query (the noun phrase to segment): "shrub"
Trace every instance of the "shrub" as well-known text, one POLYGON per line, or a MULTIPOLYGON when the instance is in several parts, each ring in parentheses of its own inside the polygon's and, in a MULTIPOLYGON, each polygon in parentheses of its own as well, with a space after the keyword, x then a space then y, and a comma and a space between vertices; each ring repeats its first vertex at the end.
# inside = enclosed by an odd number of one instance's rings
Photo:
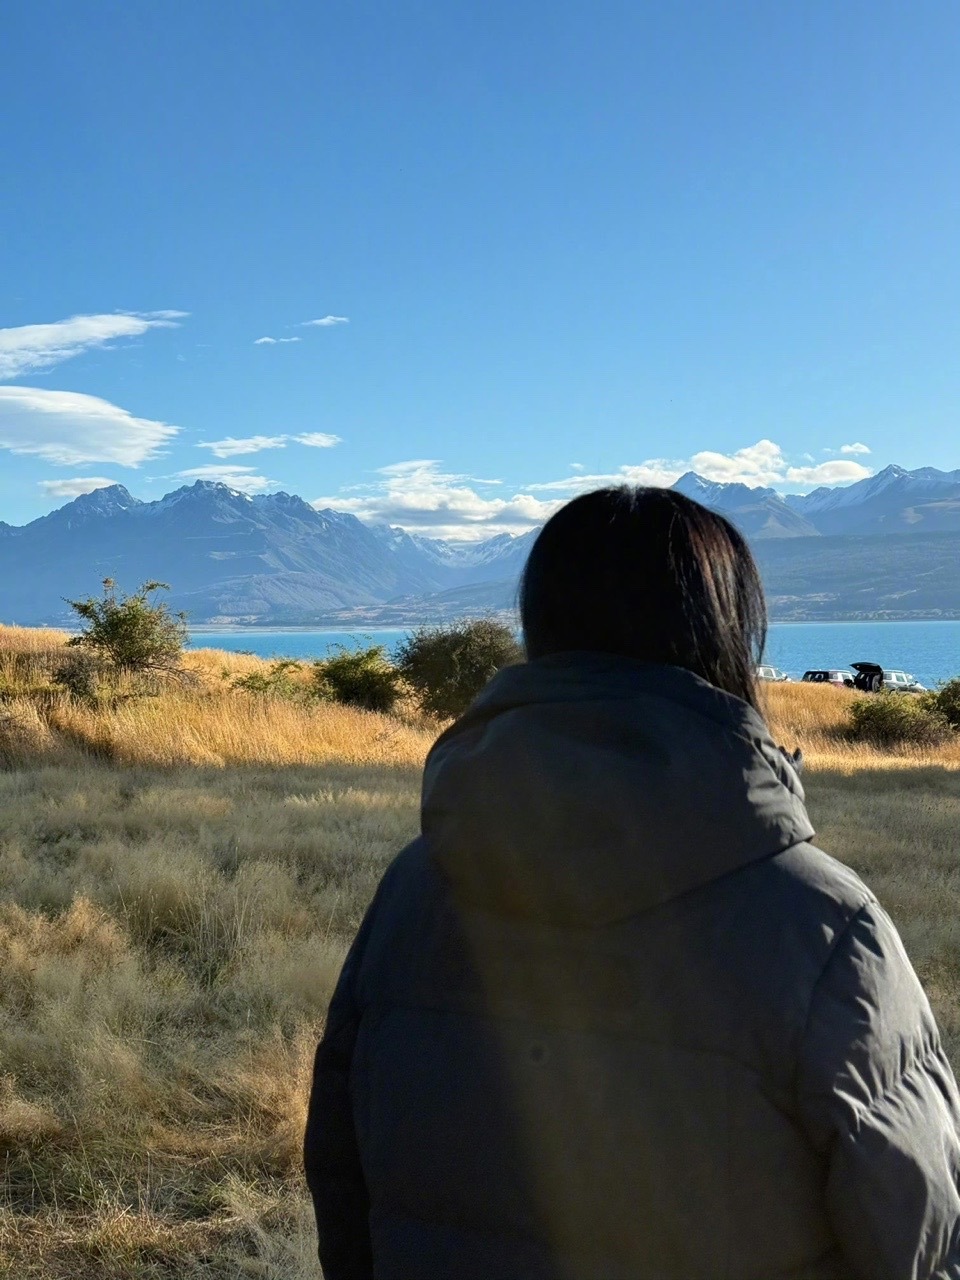
POLYGON ((178 669, 186 637, 185 613, 171 614, 167 605, 150 598, 159 590, 170 590, 166 583, 147 582, 132 596, 120 592, 112 578, 103 580, 103 596, 68 602, 86 625, 87 629, 67 642, 72 646, 81 646, 96 652, 112 668, 119 672, 170 672, 178 669))
POLYGON ((262 696, 293 699, 304 696, 307 691, 303 682, 298 680, 295 673, 301 672, 301 664, 292 659, 274 661, 266 672, 254 671, 233 680, 231 687, 262 696))
POLYGON ((353 650, 338 645, 335 656, 314 663, 314 691, 317 695, 348 705, 371 711, 389 712, 394 709, 400 695, 400 675, 388 660, 383 645, 353 650))
POLYGON ((523 661, 522 651, 511 628, 491 618, 457 623, 446 627, 422 628, 401 645, 397 653, 398 668, 424 711, 442 719, 453 718, 462 714, 491 678, 502 668, 523 661))
POLYGON ((858 699, 850 706, 848 735, 852 740, 863 742, 883 748, 901 745, 928 747, 941 745, 952 737, 953 731, 950 722, 942 711, 920 699, 904 694, 887 692, 858 699))
POLYGON ((960 730, 960 678, 954 678, 922 697, 925 704, 943 715, 954 729, 960 730))
POLYGON ((76 649, 71 652, 67 652, 55 670, 52 678, 54 683, 64 689, 73 697, 81 701, 92 701, 96 699, 103 672, 103 663, 96 653, 76 649))

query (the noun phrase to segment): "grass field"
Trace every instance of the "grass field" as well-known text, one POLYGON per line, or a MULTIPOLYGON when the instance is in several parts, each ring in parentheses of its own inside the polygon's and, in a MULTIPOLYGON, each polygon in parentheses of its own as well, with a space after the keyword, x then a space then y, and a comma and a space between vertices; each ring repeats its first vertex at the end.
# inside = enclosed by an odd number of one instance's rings
MULTIPOLYGON (((317 1279, 313 1232, 297 1164, 312 1055, 338 965, 385 864, 417 828, 419 768, 435 731, 415 720, 387 718, 331 706, 261 698, 229 687, 233 678, 260 668, 260 660, 203 650, 187 657, 196 679, 146 698, 123 695, 96 707, 73 702, 49 683, 64 640, 57 632, 0 631, 0 1275, 54 1280, 131 1277, 317 1279)), ((851 694, 822 687, 780 686, 769 690, 769 715, 779 741, 806 750, 808 803, 822 845, 865 875, 893 914, 930 992, 955 1061, 960 1060, 960 745, 888 755, 844 742, 840 733, 851 694)))

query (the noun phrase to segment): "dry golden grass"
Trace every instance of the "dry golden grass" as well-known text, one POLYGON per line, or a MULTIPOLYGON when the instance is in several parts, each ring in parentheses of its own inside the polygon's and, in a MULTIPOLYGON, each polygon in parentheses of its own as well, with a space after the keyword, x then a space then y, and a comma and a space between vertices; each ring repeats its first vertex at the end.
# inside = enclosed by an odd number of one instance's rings
POLYGON ((893 751, 883 751, 866 744, 847 741, 844 734, 851 703, 861 695, 849 690, 822 685, 787 682, 765 686, 762 691, 767 719, 777 740, 790 748, 801 745, 808 766, 821 770, 827 768, 849 773, 867 768, 899 770, 935 765, 950 769, 960 769, 960 735, 946 745, 933 749, 906 747, 893 751))
POLYGON ((42 764, 0 774, 0 806, 5 817, 0 849, 0 1075, 0 1158, 4 1173, 0 1207, 0 1256, 9 1259, 10 1275, 129 1276, 196 1273, 213 1276, 298 1274, 291 1269, 257 1269, 272 1249, 282 1261, 291 1222, 307 1241, 297 1167, 311 1054, 342 957, 386 862, 416 829, 417 763, 383 762, 374 718, 369 737, 373 764, 148 768, 91 760, 70 766, 42 764))
MULTIPOLYGON (((0 627, 0 1245, 0 1276, 54 1280, 196 1277, 317 1280, 312 1223, 299 1174, 299 1149, 312 1053, 342 957, 384 866, 417 828, 419 770, 433 734, 413 723, 316 703, 262 698, 230 688, 230 680, 267 668, 259 659, 207 650, 187 656, 197 681, 143 698, 123 690, 93 706, 71 701, 49 681, 65 637, 0 627)), ((951 1049, 960 1061, 960 750, 885 755, 846 743, 840 734, 850 693, 782 685, 768 691, 769 715, 779 741, 806 750, 808 800, 822 845, 864 873, 894 915, 931 992, 951 1049)))
POLYGON ((257 658, 202 651, 186 656, 194 684, 168 683, 157 696, 133 697, 123 689, 93 705, 72 700, 50 682, 65 639, 3 628, 0 638, 0 813, 0 1185, 0 1274, 19 1277, 250 1276, 288 1280, 317 1276, 313 1230, 297 1168, 310 1066, 330 992, 347 946, 386 863, 416 830, 419 769, 432 736, 414 725, 333 705, 262 698, 230 687, 234 678, 268 668, 257 658))
POLYGON ((63 646, 69 638, 68 632, 52 628, 34 628, 13 626, 0 624, 0 654, 17 653, 47 653, 63 646))

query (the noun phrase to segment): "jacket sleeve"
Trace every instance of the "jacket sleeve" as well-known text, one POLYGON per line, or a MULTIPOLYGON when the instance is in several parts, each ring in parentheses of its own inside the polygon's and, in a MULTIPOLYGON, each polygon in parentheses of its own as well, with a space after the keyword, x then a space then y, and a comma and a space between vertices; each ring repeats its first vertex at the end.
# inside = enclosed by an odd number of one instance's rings
POLYGON ((816 986, 801 1047, 798 1080, 801 1117, 812 1142, 826 1158, 828 1211, 847 1264, 859 1280, 960 1280, 960 1096, 928 1003, 892 922, 873 901, 856 914, 840 937, 816 986))
POLYGON ((369 1197, 361 1163, 349 1087, 350 1072, 361 1014, 356 991, 357 973, 376 905, 375 898, 349 951, 328 1010, 324 1033, 317 1050, 304 1141, 304 1167, 315 1210, 319 1243, 318 1252, 325 1280, 371 1280, 373 1273, 369 1225, 369 1197))

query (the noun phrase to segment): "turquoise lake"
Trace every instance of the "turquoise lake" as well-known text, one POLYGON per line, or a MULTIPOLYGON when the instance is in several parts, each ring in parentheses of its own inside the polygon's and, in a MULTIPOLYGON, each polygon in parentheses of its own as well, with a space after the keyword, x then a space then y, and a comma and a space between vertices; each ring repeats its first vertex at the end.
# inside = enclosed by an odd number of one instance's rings
MULTIPOLYGON (((904 669, 928 686, 960 674, 960 620, 942 621, 841 622, 782 623, 771 626, 766 659, 797 678, 809 667, 847 667, 853 661, 873 661, 891 669, 904 669)), ((361 645, 382 644, 392 651, 410 632, 400 629, 304 630, 275 630, 224 628, 191 633, 192 646, 251 652, 264 657, 311 659, 326 656, 337 644, 353 648, 361 645)))

